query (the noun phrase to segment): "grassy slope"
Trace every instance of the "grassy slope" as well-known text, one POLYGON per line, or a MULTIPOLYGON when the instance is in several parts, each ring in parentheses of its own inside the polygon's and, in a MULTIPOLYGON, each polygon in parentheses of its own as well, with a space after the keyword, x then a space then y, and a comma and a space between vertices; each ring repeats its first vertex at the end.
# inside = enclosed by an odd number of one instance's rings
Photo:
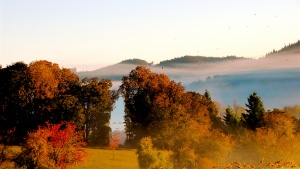
POLYGON ((75 169, 139 169, 137 159, 136 150, 126 150, 128 149, 122 150, 115 150, 115 159, 113 159, 113 151, 111 150, 97 149, 91 148, 87 148, 87 150, 89 154, 90 155, 86 158, 85 163, 80 164, 75 167, 72 168, 75 169))

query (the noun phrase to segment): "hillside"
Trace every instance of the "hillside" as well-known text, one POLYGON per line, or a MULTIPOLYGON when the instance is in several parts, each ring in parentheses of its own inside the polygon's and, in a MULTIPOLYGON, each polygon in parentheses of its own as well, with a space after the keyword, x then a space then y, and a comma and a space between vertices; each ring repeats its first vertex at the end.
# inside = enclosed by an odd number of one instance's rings
POLYGON ((279 56, 283 54, 300 54, 300 40, 297 41, 297 42, 290 44, 286 46, 285 46, 279 50, 273 50, 273 51, 266 54, 266 58, 274 57, 275 56, 279 56))
POLYGON ((212 63, 228 61, 245 60, 248 58, 232 56, 222 57, 214 57, 196 56, 184 56, 182 57, 176 58, 169 60, 162 61, 158 64, 156 65, 158 66, 173 67, 177 67, 181 65, 182 64, 197 64, 212 63))
POLYGON ((149 66, 154 64, 152 63, 148 63, 147 61, 139 59, 129 59, 125 60, 117 64, 131 64, 136 65, 149 66))
POLYGON ((77 74, 79 77, 81 79, 85 77, 90 77, 88 78, 95 77, 104 78, 117 81, 122 79, 122 77, 130 72, 130 70, 134 69, 135 67, 139 65, 144 66, 149 66, 153 64, 154 63, 148 63, 147 61, 139 59, 127 59, 129 60, 125 60, 116 64, 101 68, 97 69, 93 71, 87 71, 77 72, 77 74))
POLYGON ((159 64, 154 65, 144 60, 138 59, 132 59, 124 60, 116 64, 109 66, 97 69, 93 71, 89 71, 77 72, 80 79, 87 77, 96 77, 109 79, 113 81, 120 81, 124 75, 126 75, 133 69, 138 65, 146 66, 152 68, 150 69, 158 73, 163 73, 167 75, 174 80, 178 80, 183 77, 188 78, 193 81, 192 79, 196 76, 200 74, 215 74, 235 72, 244 71, 274 69, 299 68, 300 64, 300 41, 297 42, 284 47, 278 51, 274 50, 266 55, 266 57, 257 60, 248 58, 234 56, 220 57, 191 56, 185 56, 174 58, 175 59, 161 61, 159 64), (187 73, 183 74, 183 69, 187 73))

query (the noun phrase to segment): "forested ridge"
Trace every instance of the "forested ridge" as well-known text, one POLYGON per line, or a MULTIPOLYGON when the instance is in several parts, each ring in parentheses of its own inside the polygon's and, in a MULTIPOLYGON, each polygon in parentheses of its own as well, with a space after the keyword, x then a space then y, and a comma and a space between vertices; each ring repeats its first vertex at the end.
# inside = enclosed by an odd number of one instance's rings
POLYGON ((175 69, 179 69, 176 71, 196 70, 203 72, 217 70, 220 66, 220 72, 213 72, 218 73, 223 72, 222 69, 234 69, 236 68, 235 72, 241 72, 245 66, 249 71, 249 69, 257 71, 259 69, 263 70, 266 69, 272 69, 276 70, 280 69, 299 68, 298 64, 300 51, 299 41, 288 45, 286 45, 279 50, 275 50, 271 51, 264 56, 258 59, 248 58, 237 56, 231 55, 223 57, 193 56, 189 55, 178 57, 172 59, 160 61, 159 63, 150 62, 137 58, 124 60, 118 63, 91 71, 82 71, 76 72, 80 79, 86 77, 93 78, 91 77, 105 78, 109 79, 113 81, 121 81, 122 77, 126 75, 129 71, 135 68, 135 66, 147 66, 152 70, 156 72, 161 72, 166 74, 172 79, 176 78, 181 75, 172 74, 172 71, 163 71, 169 68, 166 70, 175 69), (258 68, 259 64, 262 66, 258 68))
POLYGON ((263 167, 286 167, 300 166, 299 144, 300 134, 299 106, 287 106, 282 110, 277 108, 266 110, 262 99, 257 92, 250 93, 244 106, 235 103, 233 107, 227 106, 225 110, 219 108, 217 103, 207 90, 203 93, 188 91, 179 83, 171 80, 164 74, 158 74, 143 66, 138 66, 127 75, 122 77, 122 83, 118 90, 111 90, 112 83, 109 79, 87 78, 79 79, 77 75, 66 69, 48 61, 35 61, 28 65, 21 62, 16 63, 0 69, 0 79, 1 83, 0 92, 0 140, 1 145, 0 164, 6 161, 13 161, 17 166, 31 168, 63 168, 81 161, 85 155, 84 150, 79 148, 86 144, 90 146, 109 146, 114 147, 118 141, 117 136, 112 136, 109 125, 110 114, 114 107, 115 100, 120 96, 124 97, 125 109, 125 130, 127 137, 124 147, 137 148, 138 160, 140 168, 198 168, 263 167), (20 154, 11 155, 6 149, 11 144, 23 146, 20 154), (159 152, 158 150, 172 152, 167 155, 159 152))
POLYGON ((179 65, 177 64, 196 64, 213 63, 229 61, 245 60, 249 59, 247 58, 234 56, 218 57, 214 57, 196 56, 182 56, 184 57, 180 57, 169 60, 162 61, 158 64, 155 66, 160 66, 175 67, 179 65))
POLYGON ((274 50, 266 54, 266 57, 271 57, 278 54, 287 53, 300 53, 300 40, 297 41, 297 42, 290 44, 286 45, 279 50, 272 49, 274 50))

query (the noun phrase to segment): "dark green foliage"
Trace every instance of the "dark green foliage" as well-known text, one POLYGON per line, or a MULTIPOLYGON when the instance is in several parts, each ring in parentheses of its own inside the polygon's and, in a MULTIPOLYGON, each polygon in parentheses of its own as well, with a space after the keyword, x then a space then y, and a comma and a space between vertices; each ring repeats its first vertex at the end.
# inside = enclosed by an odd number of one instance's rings
POLYGON ((206 88, 204 95, 209 102, 212 102, 211 95, 207 89, 206 88))
POLYGON ((236 126, 238 123, 239 122, 237 117, 236 114, 235 115, 231 107, 229 105, 226 109, 225 116, 224 115, 224 120, 226 124, 226 125, 231 126, 236 126))
POLYGON ((85 120, 84 125, 85 135, 84 139, 88 144, 99 145, 99 144, 104 145, 108 145, 109 141, 109 137, 110 127, 108 126, 110 118, 110 113, 113 109, 114 103, 117 97, 115 93, 109 89, 112 85, 111 81, 106 79, 98 80, 98 78, 88 79, 86 78, 81 81, 81 87, 79 97, 79 102, 82 107, 85 120))
POLYGON ((6 132, 14 128, 16 133, 14 133, 15 137, 12 141, 12 143, 16 143, 25 136, 27 131, 33 129, 33 127, 31 124, 34 117, 32 113, 32 93, 34 89, 32 85, 31 77, 27 70, 27 65, 21 62, 18 62, 14 64, 0 70, 0 83, 1 81, 0 90, 0 126, 0 137, 4 137, 6 132))
POLYGON ((250 95, 248 99, 248 104, 246 104, 247 109, 246 110, 247 113, 243 114, 244 125, 251 130, 255 130, 255 129, 263 126, 264 125, 264 121, 263 117, 265 113, 265 111, 263 103, 261 100, 260 96, 258 96, 256 92, 252 92, 254 93, 250 95))
POLYGON ((234 110, 229 106, 228 106, 225 111, 224 121, 227 126, 228 128, 229 126, 229 131, 230 133, 234 133, 234 134, 240 131, 242 126, 241 123, 241 118, 237 113, 236 111, 232 111, 234 110))

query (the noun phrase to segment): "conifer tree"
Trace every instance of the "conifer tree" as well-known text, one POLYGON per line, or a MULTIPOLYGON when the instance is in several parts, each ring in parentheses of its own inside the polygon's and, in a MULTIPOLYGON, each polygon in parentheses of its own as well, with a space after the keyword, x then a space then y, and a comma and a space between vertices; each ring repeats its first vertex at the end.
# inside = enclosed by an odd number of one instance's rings
POLYGON ((224 120, 227 126, 231 127, 235 127, 237 126, 239 122, 239 118, 238 118, 236 113, 233 112, 233 110, 229 105, 226 109, 225 116, 224 115, 224 120))
POLYGON ((264 106, 260 96, 258 96, 256 92, 254 92, 249 96, 248 100, 248 104, 246 104, 246 112, 247 113, 243 114, 244 125, 248 128, 252 130, 256 130, 255 129, 263 126, 264 124, 263 115, 264 117, 265 111, 264 106))
POLYGON ((208 90, 206 88, 204 95, 207 99, 208 101, 212 102, 211 96, 208 90))

